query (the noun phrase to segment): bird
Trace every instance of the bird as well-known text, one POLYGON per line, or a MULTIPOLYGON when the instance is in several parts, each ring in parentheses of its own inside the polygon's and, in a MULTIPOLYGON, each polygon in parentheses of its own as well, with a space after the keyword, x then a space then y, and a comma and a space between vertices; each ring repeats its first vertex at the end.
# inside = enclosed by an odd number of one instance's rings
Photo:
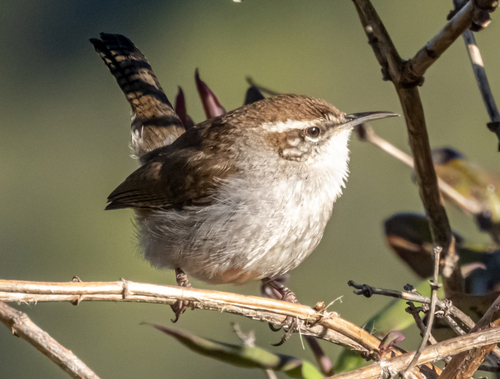
MULTIPOLYGON (((142 165, 127 177, 108 197, 107 210, 131 208, 135 211, 139 246, 145 258, 156 268, 175 270, 178 285, 190 286, 188 276, 213 284, 240 284, 261 279, 279 291, 285 301, 296 301, 295 295, 274 279, 296 268, 320 243, 335 202, 341 194, 347 180, 349 155, 348 143, 352 130, 357 124, 398 115, 390 112, 371 112, 346 114, 323 100, 303 95, 285 94, 263 98, 186 129, 172 107, 145 57, 128 38, 121 35, 100 33, 100 38, 90 40, 116 79, 132 108, 132 147, 142 165)), ((172 307, 177 320, 187 306, 180 302, 172 307)))

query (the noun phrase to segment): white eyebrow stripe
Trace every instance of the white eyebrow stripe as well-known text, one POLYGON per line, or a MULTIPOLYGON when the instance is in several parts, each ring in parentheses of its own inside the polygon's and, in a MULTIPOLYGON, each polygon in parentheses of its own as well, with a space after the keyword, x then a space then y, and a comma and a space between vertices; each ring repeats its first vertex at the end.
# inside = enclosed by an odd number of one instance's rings
POLYGON ((288 119, 284 122, 280 121, 281 122, 270 122, 261 124, 264 129, 270 132, 276 132, 281 133, 286 132, 297 129, 304 129, 308 127, 315 126, 325 119, 319 119, 304 121, 300 121, 288 119))

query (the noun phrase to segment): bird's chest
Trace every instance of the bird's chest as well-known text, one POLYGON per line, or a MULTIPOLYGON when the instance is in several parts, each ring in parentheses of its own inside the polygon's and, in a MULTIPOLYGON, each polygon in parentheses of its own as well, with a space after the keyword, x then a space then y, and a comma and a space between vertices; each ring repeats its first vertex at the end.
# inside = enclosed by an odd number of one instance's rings
POLYGON ((225 250, 234 252, 234 265, 257 271, 269 276, 281 274, 294 268, 311 253, 320 241, 332 210, 337 194, 327 188, 329 183, 312 171, 306 175, 285 173, 281 171, 268 169, 260 176, 254 174, 250 181, 248 175, 240 178, 234 177, 220 193, 221 203, 227 206, 227 234, 225 250), (262 181, 267 184, 262 186, 262 181))

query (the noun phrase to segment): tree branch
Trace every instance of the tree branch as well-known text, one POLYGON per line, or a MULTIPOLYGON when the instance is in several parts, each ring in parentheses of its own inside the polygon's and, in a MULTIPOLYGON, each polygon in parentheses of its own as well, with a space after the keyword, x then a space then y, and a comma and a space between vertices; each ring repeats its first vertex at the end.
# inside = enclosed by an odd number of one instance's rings
POLYGON ((451 229, 438 187, 438 183, 431 155, 430 146, 423 109, 417 86, 422 81, 416 80, 409 82, 405 77, 405 63, 400 57, 388 33, 378 15, 369 0, 353 0, 365 32, 384 73, 384 78, 392 81, 398 94, 403 110, 407 127, 411 149, 413 153, 416 177, 420 192, 420 196, 429 220, 431 232, 435 245, 442 248, 445 259, 443 270, 445 289, 447 295, 453 292, 463 292, 463 281, 461 276, 458 262, 459 258, 455 251, 451 229))
MULTIPOLYGON (((21 303, 38 302, 55 302, 68 301, 76 305, 83 301, 137 302, 161 304, 172 304, 179 299, 193 302, 195 308, 238 314, 252 319, 279 324, 283 322, 287 316, 296 317, 304 322, 300 323, 300 333, 330 341, 361 352, 365 358, 379 360, 378 349, 380 345, 380 340, 364 330, 343 319, 336 312, 327 312, 324 306, 317 305, 314 309, 308 306, 260 297, 242 295, 231 293, 174 286, 139 283, 124 280, 116 282, 41 282, 10 280, 0 280, 0 301, 21 303)), ((440 372, 439 368, 427 365, 415 369, 412 373, 417 379, 436 378, 436 373, 440 372)), ((399 356, 405 352, 394 346, 389 354, 399 356)))
POLYGON ((460 11, 456 13, 452 19, 447 23, 443 29, 422 48, 421 48, 413 58, 406 63, 402 80, 403 82, 410 83, 418 81, 423 82, 421 78, 427 70, 451 45, 457 38, 471 26, 474 7, 474 1, 469 1, 460 11))
POLYGON ((76 305, 83 301, 142 302, 140 303, 173 304, 177 299, 194 302, 194 308, 237 314, 253 319, 280 325, 289 315, 304 321, 301 325, 300 332, 305 335, 310 335, 363 352, 369 356, 376 354, 380 340, 353 324, 343 319, 335 312, 327 312, 323 309, 317 310, 308 306, 260 297, 242 295, 231 293, 174 286, 139 283, 124 280, 116 282, 41 282, 6 280, 0 280, 0 301, 21 303, 38 302, 55 302, 68 301, 76 305))
POLYGON ((100 379, 97 375, 76 356, 72 352, 61 345, 47 333, 34 324, 25 313, 20 312, 0 301, 0 321, 11 330, 13 334, 25 340, 45 355, 52 361, 72 377, 79 379, 100 379))

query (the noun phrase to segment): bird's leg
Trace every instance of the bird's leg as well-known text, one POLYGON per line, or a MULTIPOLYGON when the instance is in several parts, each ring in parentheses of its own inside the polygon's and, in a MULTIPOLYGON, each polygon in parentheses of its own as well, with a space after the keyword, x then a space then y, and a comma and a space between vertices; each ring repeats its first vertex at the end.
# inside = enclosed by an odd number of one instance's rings
MULTIPOLYGON (((191 307, 191 309, 194 309, 194 304, 191 302, 183 300, 177 300, 171 307, 175 315, 175 319, 171 320, 174 324, 179 320, 180 315, 184 313, 187 307, 191 307)), ((175 271, 176 277, 176 281, 178 285, 183 287, 190 288, 192 287, 189 281, 186 273, 180 268, 176 268, 175 271)))
MULTIPOLYGON (((281 277, 267 278, 262 280, 261 293, 264 296, 297 304, 299 303, 294 292, 292 291, 284 285, 285 277, 281 277)), ((299 322, 295 317, 288 316, 283 323, 282 326, 287 330, 280 342, 272 346, 279 346, 286 342, 290 338, 292 334, 298 330, 299 322)), ((273 324, 269 324, 271 330, 276 331, 280 330, 282 328, 275 328, 273 324)))

